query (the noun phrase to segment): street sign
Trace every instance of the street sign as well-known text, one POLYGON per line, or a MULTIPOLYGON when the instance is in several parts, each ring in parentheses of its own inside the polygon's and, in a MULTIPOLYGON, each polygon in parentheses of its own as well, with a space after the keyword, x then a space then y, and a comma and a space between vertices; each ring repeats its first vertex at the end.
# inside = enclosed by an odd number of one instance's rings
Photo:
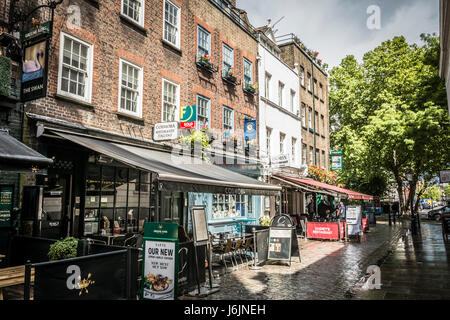
POLYGON ((174 223, 156 223, 146 222, 144 226, 143 260, 142 299, 149 300, 173 300, 177 298, 178 282, 178 224, 174 223))
POLYGON ((275 168, 275 166, 279 167, 283 167, 288 165, 289 163, 289 155, 285 154, 282 154, 275 156, 271 158, 271 163, 275 168))
POLYGON ((444 171, 440 171, 440 183, 450 183, 450 170, 442 170, 444 171))
POLYGON ((342 170, 342 163, 343 155, 342 151, 331 151, 331 160, 332 164, 331 166, 331 170, 335 171, 342 170))
POLYGON ((191 106, 180 107, 180 128, 183 129, 189 129, 194 128, 196 127, 197 115, 197 109, 195 105, 191 106))
POLYGON ((156 141, 165 141, 174 140, 178 138, 178 122, 169 122, 165 123, 158 123, 154 125, 153 132, 153 140, 156 141))

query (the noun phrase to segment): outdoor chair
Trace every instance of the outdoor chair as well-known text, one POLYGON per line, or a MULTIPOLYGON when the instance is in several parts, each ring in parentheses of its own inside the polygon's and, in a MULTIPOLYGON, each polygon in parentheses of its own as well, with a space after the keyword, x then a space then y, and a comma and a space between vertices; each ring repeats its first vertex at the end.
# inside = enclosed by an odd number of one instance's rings
POLYGON ((241 261, 241 264, 243 264, 243 261, 241 256, 239 253, 240 249, 241 250, 243 242, 243 239, 238 239, 235 243, 233 247, 232 248, 232 255, 234 258, 236 263, 236 267, 238 270, 238 262, 236 256, 237 255, 238 255, 241 261))
POLYGON ((243 249, 243 254, 247 262, 247 267, 248 265, 248 253, 250 253, 253 258, 253 238, 247 238, 244 245, 242 251, 243 249))
POLYGON ((136 247, 138 238, 139 236, 137 234, 133 234, 132 236, 124 240, 124 246, 127 246, 136 247))
MULTIPOLYGON (((231 254, 232 249, 233 245, 233 241, 230 239, 228 239, 226 244, 223 246, 213 248, 213 252, 214 254, 218 254, 220 256, 220 260, 223 261, 223 262, 225 266, 225 270, 227 273, 228 267, 226 261, 226 256, 231 254)), ((231 255, 231 262, 234 268, 234 262, 231 255)))
POLYGON ((125 243, 125 241, 133 237, 134 235, 134 233, 128 233, 123 236, 119 237, 113 239, 112 244, 116 246, 126 246, 125 243))

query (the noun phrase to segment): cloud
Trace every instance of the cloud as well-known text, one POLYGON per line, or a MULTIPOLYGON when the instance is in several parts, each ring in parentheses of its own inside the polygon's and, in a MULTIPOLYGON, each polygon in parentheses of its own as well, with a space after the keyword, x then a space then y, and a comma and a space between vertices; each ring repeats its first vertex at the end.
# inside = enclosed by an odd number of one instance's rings
POLYGON ((238 0, 237 6, 247 11, 251 22, 255 27, 266 25, 269 18, 272 20, 271 24, 284 17, 273 29, 278 29, 276 36, 295 32, 308 48, 319 51, 321 59, 332 67, 338 65, 345 56, 352 54, 361 59, 364 53, 371 50, 386 40, 391 39, 395 36, 402 35, 410 42, 419 42, 421 33, 439 33, 439 0, 320 0, 316 1, 304 0, 286 0, 282 1, 264 0, 238 0), (371 5, 378 5, 381 10, 381 30, 368 30, 367 25, 367 8, 371 5))

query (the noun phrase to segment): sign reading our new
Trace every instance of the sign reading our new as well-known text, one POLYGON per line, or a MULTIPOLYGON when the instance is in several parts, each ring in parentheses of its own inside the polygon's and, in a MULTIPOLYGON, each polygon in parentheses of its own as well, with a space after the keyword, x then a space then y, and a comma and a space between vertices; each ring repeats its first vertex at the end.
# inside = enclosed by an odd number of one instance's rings
POLYGON ((176 299, 176 294, 178 287, 178 224, 174 223, 153 223, 147 222, 144 226, 143 269, 142 290, 142 299, 149 300, 172 300, 176 299))
POLYGON ((180 128, 183 129, 189 129, 194 128, 196 127, 197 115, 197 109, 195 105, 191 106, 185 106, 180 108, 180 128))
POLYGON ((50 39, 51 21, 48 21, 30 30, 24 31, 22 38, 24 49, 22 60, 22 73, 21 96, 21 101, 25 102, 38 99, 46 96, 47 88, 48 61, 49 45, 50 39))

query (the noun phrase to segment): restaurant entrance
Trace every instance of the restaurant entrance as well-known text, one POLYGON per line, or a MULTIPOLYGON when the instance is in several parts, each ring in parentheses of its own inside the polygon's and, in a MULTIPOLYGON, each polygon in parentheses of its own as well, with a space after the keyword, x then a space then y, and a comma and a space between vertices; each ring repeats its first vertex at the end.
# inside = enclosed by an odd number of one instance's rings
POLYGON ((185 205, 185 196, 183 192, 174 192, 166 191, 162 192, 161 221, 164 222, 172 222, 181 225, 185 228, 187 227, 184 223, 184 212, 187 205, 185 205))

